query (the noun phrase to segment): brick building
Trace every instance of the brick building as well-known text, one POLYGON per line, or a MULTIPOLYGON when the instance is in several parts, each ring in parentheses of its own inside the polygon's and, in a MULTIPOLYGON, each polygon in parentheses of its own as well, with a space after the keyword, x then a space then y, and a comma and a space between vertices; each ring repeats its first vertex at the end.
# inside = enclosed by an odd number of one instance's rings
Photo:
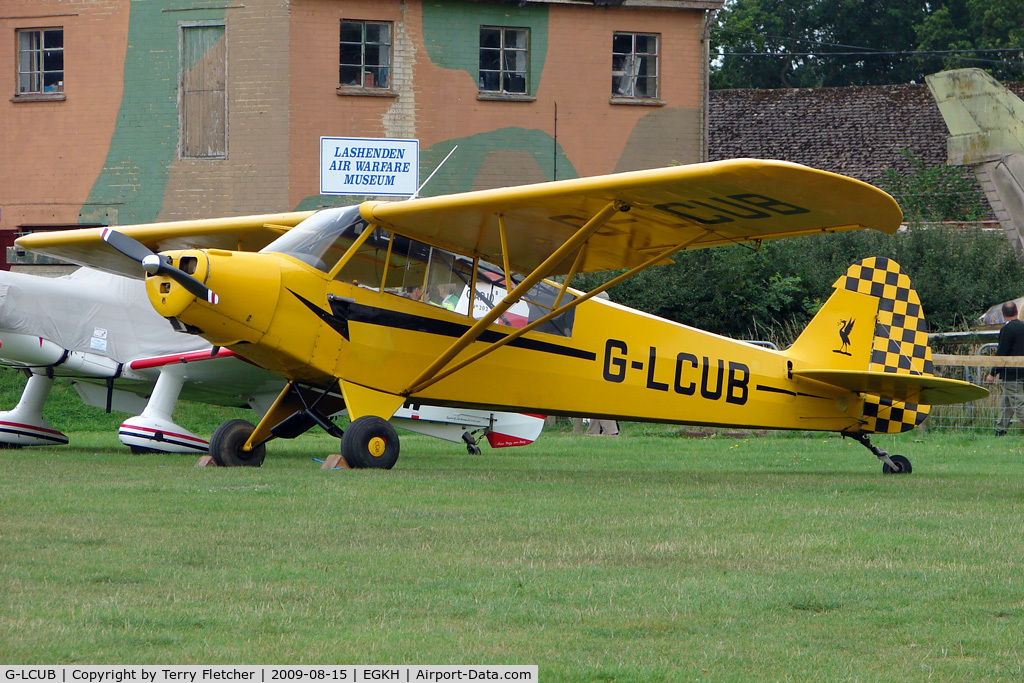
POLYGON ((0 12, 0 34, 9 43, 0 53, 0 73, 8 74, 12 94, 0 106, 0 235, 9 244, 15 232, 89 225, 116 225, 300 209, 357 201, 319 194, 319 136, 418 138, 423 179, 456 143, 460 149, 423 192, 428 195, 701 161, 704 157, 707 27, 723 0, 39 0, 4 0, 0 12))

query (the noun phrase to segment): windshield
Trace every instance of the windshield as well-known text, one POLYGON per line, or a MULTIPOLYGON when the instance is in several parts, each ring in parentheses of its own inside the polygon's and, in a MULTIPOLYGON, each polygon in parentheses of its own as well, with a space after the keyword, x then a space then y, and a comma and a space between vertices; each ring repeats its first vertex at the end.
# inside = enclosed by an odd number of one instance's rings
POLYGON ((367 226, 367 222, 361 217, 358 205, 338 208, 321 210, 300 223, 261 250, 261 253, 273 252, 288 255, 326 272, 330 271, 353 242, 367 226))

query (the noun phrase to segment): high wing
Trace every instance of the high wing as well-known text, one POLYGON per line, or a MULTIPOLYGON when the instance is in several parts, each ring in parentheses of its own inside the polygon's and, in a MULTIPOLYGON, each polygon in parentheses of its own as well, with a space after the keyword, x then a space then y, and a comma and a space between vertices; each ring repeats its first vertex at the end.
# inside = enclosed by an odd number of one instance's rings
MULTIPOLYGON (((216 248, 228 250, 257 251, 315 212, 305 211, 237 217, 178 221, 118 227, 118 231, 129 235, 156 252, 179 249, 202 248, 216 248)), ((101 228, 57 232, 35 233, 20 238, 19 246, 72 263, 86 266, 140 280, 144 274, 137 262, 108 247, 101 238, 101 228)))
POLYGON ((543 275, 567 274, 575 263, 577 273, 634 267, 683 243, 689 249, 870 227, 891 234, 898 229, 903 216, 896 202, 884 192, 854 179, 783 161, 739 159, 417 199, 405 202, 367 202, 360 206, 365 219, 410 238, 455 252, 501 264, 507 254, 507 265, 518 272, 532 272, 610 204, 621 208, 587 239, 582 255, 569 254, 543 275))
MULTIPOLYGON (((662 253, 729 244, 866 228, 892 233, 898 229, 903 213, 888 194, 861 181, 783 161, 738 159, 545 183, 396 202, 363 202, 361 212, 367 220, 419 241, 530 273, 556 252, 559 260, 544 269, 543 276, 584 272, 635 267, 662 253), (584 248, 561 249, 576 236, 584 248), (583 227, 597 217, 594 230, 583 236, 583 227)), ((155 251, 196 248, 256 251, 312 213, 307 211, 242 217, 171 222, 117 228, 155 251)), ((57 233, 36 233, 18 239, 19 247, 131 277, 141 277, 138 265, 103 244, 99 228, 57 233)))

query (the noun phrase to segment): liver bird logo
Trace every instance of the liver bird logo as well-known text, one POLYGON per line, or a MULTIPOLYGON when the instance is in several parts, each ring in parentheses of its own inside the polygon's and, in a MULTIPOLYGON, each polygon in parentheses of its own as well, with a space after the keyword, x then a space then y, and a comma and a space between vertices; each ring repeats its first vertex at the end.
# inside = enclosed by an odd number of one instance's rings
POLYGON ((834 349, 834 352, 840 354, 849 356, 852 355, 848 350, 851 343, 850 335, 854 326, 855 320, 851 318, 848 320, 840 320, 838 324, 839 326, 839 334, 841 342, 841 349, 834 349))

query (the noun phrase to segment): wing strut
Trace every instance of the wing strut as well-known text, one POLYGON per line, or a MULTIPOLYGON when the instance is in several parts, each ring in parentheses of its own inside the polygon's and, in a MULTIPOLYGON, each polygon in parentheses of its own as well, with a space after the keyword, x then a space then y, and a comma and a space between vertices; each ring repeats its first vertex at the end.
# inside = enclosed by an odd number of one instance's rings
MULTIPOLYGON (((456 372, 554 318, 559 316, 627 279, 680 251, 684 250, 705 235, 699 234, 689 240, 657 253, 644 262, 558 308, 557 304, 549 313, 523 327, 519 328, 451 367, 411 387, 406 395, 420 391, 456 372)), ((559 294, 559 302, 567 289, 573 273, 569 274, 559 294)))
POLYGON ((498 222, 499 234, 501 246, 504 270, 505 282, 509 283, 513 282, 509 262, 507 235, 504 217, 504 215, 500 214, 497 216, 498 222))
POLYGON ((409 388, 400 393, 406 396, 434 381, 434 376, 462 351, 476 340, 487 328, 574 251, 579 248, 617 212, 630 210, 629 205, 616 200, 610 202, 589 220, 571 237, 550 255, 517 285, 504 299, 481 318, 410 383, 409 388))

